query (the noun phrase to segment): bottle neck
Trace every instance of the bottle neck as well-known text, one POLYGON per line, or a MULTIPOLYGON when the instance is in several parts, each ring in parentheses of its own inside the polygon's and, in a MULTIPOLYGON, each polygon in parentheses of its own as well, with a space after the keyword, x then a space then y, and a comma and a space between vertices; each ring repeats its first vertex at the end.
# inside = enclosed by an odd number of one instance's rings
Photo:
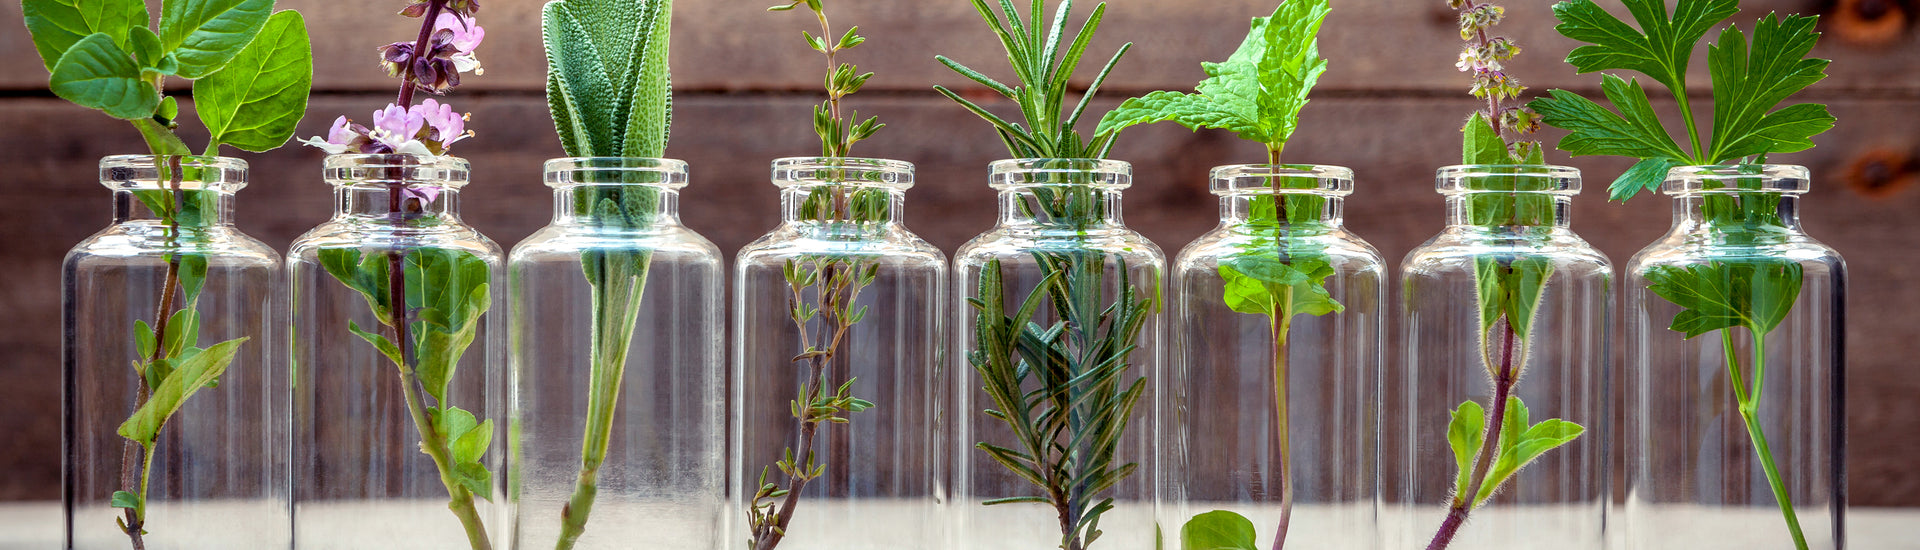
POLYGON ((1221 217, 1223 225, 1262 228, 1279 228, 1291 230, 1320 230, 1338 228, 1343 224, 1344 198, 1318 193, 1241 193, 1221 196, 1221 217))
POLYGON ((786 185, 782 190, 782 223, 805 231, 852 232, 865 233, 898 225, 904 202, 904 189, 872 185, 845 184, 786 185))
POLYGON ((441 186, 431 183, 384 183, 335 185, 335 218, 386 224, 407 224, 436 221, 458 221, 459 192, 456 188, 441 186))
POLYGON ((1517 192, 1478 191, 1453 194, 1447 197, 1447 226, 1495 229, 1564 229, 1570 226, 1571 195, 1542 192, 1517 192))
POLYGON ((1765 191, 1719 191, 1676 195, 1674 202, 1674 227, 1677 232, 1698 234, 1731 239, 1802 234, 1798 211, 1799 195, 1765 191))
POLYGON ((1081 231, 1122 228, 1124 223, 1121 217, 1121 194, 1120 190, 1090 185, 1060 184, 1011 187, 1003 189, 1000 193, 999 224, 1004 227, 1019 230, 1050 231, 1081 231))
POLYGON ((233 226, 233 194, 218 191, 199 189, 183 189, 178 192, 161 188, 119 189, 114 191, 113 220, 115 224, 148 223, 159 225, 178 225, 183 229, 194 229, 233 226))
POLYGON ((663 226, 680 225, 679 194, 676 189, 644 184, 623 185, 578 185, 555 188, 553 225, 563 226, 637 230, 663 226))

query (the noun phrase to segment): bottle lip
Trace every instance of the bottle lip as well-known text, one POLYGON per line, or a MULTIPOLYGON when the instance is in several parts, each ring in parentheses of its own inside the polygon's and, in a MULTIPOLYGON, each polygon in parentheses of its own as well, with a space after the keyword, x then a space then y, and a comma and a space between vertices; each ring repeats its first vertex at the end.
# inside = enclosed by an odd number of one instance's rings
POLYGON ((1352 194, 1354 187, 1354 173, 1350 168, 1330 165, 1290 164, 1272 165, 1262 164, 1216 166, 1211 172, 1212 192, 1219 196, 1253 195, 1306 194, 1336 197, 1342 197, 1352 194), (1272 185, 1275 178, 1282 178, 1288 181, 1277 188, 1272 185))
POLYGON ((1662 187, 1662 193, 1673 196, 1684 196, 1704 194, 1770 193, 1788 195, 1799 195, 1809 192, 1811 181, 1810 170, 1804 166, 1792 165, 1715 165, 1683 166, 1671 168, 1662 187))
POLYGON ((421 185, 451 189, 459 189, 469 183, 470 163, 461 157, 408 154, 335 154, 324 159, 324 180, 336 186, 404 185, 409 186, 421 185))
POLYGON ((1539 193, 1570 197, 1579 194, 1582 188, 1581 172, 1577 168, 1553 165, 1456 165, 1439 168, 1436 173, 1436 192, 1448 196, 1478 193, 1539 193))
POLYGON ((999 190, 1006 190, 1044 186, 1067 186, 1090 187, 1102 190, 1122 190, 1131 186, 1133 175, 1132 165, 1128 162, 1103 159, 1055 159, 1026 158, 1001 160, 990 163, 990 187, 999 190))
POLYGON ((614 186, 643 185, 673 190, 684 188, 689 184, 688 163, 676 159, 633 157, 566 157, 547 160, 544 164, 544 179, 547 186, 557 189, 562 189, 580 186, 614 186))
MULTIPOLYGON (((231 194, 244 188, 248 185, 249 167, 247 162, 238 158, 207 156, 178 156, 183 172, 192 168, 202 169, 198 175, 190 178, 182 175, 180 189, 185 190, 205 190, 231 194)), ((172 189, 172 182, 162 180, 157 162, 163 156, 147 155, 116 155, 102 158, 99 165, 99 180, 106 187, 116 190, 172 189)))
POLYGON ((771 165, 772 172, 771 179, 776 186, 784 188, 824 185, 846 185, 901 190, 911 189, 915 182, 915 165, 909 162, 888 159, 866 158, 804 157, 790 157, 774 160, 771 165))

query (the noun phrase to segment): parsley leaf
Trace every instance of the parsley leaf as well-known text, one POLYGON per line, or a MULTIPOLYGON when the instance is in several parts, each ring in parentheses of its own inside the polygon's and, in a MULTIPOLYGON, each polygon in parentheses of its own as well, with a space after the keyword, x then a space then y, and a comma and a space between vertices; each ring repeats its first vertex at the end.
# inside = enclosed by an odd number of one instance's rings
POLYGON ((1674 318, 1670 328, 1691 338, 1713 331, 1735 327, 1745 327, 1757 335, 1768 334, 1782 323, 1800 294, 1805 269, 1797 262, 1780 259, 1754 259, 1745 261, 1718 261, 1687 267, 1655 266, 1646 273, 1650 289, 1661 297, 1686 309, 1674 318))
POLYGON ((1713 84, 1712 143, 1705 147, 1686 89, 1686 73, 1693 50, 1711 29, 1738 12, 1738 0, 1680 0, 1670 15, 1665 0, 1623 0, 1640 30, 1611 15, 1590 0, 1571 0, 1554 5, 1559 33, 1588 44, 1574 49, 1566 60, 1582 73, 1613 70, 1634 70, 1665 86, 1678 103, 1690 148, 1677 143, 1654 112, 1645 90, 1633 79, 1603 74, 1602 89, 1613 110, 1570 92, 1558 89, 1530 104, 1548 125, 1571 131, 1558 147, 1575 156, 1610 155, 1642 159, 1611 185, 1611 198, 1623 201, 1640 192, 1655 190, 1675 166, 1721 164, 1766 154, 1799 152, 1815 146, 1811 138, 1832 128, 1835 119, 1822 104, 1799 104, 1776 109, 1781 102, 1824 78, 1828 60, 1808 58, 1818 38, 1817 17, 1769 15, 1755 24, 1751 44, 1746 33, 1730 25, 1709 48, 1708 62, 1713 84))
POLYGON ((1118 131, 1133 125, 1172 121, 1193 129, 1211 128, 1232 131, 1247 140, 1264 143, 1275 158, 1297 128, 1299 113, 1308 102, 1308 94, 1326 69, 1328 62, 1319 56, 1316 35, 1330 10, 1328 0, 1291 0, 1281 5, 1271 16, 1252 19, 1251 31, 1238 50, 1226 62, 1202 64, 1208 78, 1197 84, 1195 95, 1167 90, 1128 100, 1101 120, 1098 132, 1118 131))

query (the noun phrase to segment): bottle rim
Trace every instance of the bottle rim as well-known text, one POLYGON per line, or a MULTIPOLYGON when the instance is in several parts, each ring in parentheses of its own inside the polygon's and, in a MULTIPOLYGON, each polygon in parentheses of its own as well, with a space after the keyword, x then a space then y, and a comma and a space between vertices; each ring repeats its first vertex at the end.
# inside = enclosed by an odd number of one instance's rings
MULTIPOLYGON (((180 188, 184 190, 205 190, 231 194, 244 188, 248 185, 249 165, 245 160, 229 157, 178 155, 183 173, 188 168, 202 169, 198 176, 191 178, 181 177, 180 188)), ((139 190, 172 189, 172 181, 162 181, 157 161, 165 156, 147 155, 115 155, 102 158, 99 164, 99 182, 107 187, 116 190, 139 190)))
POLYGON ((789 157, 775 160, 771 164, 771 181, 780 188, 805 187, 821 185, 842 185, 900 190, 910 189, 915 183, 915 165, 909 162, 877 158, 789 157))
POLYGON ((1749 165, 1716 165, 1682 166, 1670 169, 1661 189, 1663 194, 1679 197, 1703 194, 1740 194, 1763 193, 1790 195, 1798 195, 1810 192, 1811 174, 1807 167, 1796 165, 1749 165))
POLYGON ((393 185, 438 187, 448 189, 460 189, 469 183, 470 164, 465 158, 443 155, 391 154, 335 154, 324 158, 324 179, 334 186, 388 186, 393 185))
POLYGON ((565 157, 547 160, 543 165, 545 185, 557 189, 562 189, 583 186, 616 186, 641 185, 676 190, 686 187, 689 182, 688 163, 675 159, 636 157, 565 157))
POLYGON ((1253 195, 1308 194, 1336 197, 1343 197, 1352 194, 1354 187, 1354 173, 1350 168, 1339 166, 1303 164, 1244 164, 1214 167, 1210 172, 1212 193, 1221 196, 1253 195), (1272 180, 1276 178, 1284 178, 1314 181, 1314 187, 1272 187, 1272 180))
POLYGON ((1582 188, 1581 172, 1577 168, 1554 165, 1514 165, 1483 164, 1446 166, 1436 171, 1436 190, 1439 194, 1450 196, 1479 193, 1539 193, 1570 197, 1579 194, 1582 188), (1485 186, 1497 182, 1497 187, 1485 186))
POLYGON ((1090 187, 1101 190, 1124 190, 1132 185, 1133 167, 1129 162, 1104 159, 1058 159, 1024 158, 999 160, 990 164, 990 187, 999 190, 1008 190, 1044 186, 1061 186, 1090 187))

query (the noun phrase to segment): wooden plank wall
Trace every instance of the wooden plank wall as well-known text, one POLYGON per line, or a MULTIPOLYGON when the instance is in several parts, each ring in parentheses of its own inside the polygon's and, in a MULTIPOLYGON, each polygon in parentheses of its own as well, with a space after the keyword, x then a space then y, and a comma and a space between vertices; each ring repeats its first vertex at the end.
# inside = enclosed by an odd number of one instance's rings
MULTIPOLYGON (((1842 122, 1814 151, 1775 159, 1811 166, 1819 179, 1803 210, 1810 233, 1838 247, 1852 261, 1852 318, 1848 324, 1850 467, 1854 505, 1920 505, 1920 370, 1912 369, 1915 327, 1920 327, 1920 285, 1909 284, 1920 265, 1911 252, 1920 246, 1920 123, 1920 0, 1747 0, 1742 23, 1771 10, 1827 13, 1827 38, 1818 53, 1836 60, 1829 79, 1804 96, 1830 103, 1842 122)), ((4 2, 0 19, 0 254, 7 264, 0 296, 0 395, 0 500, 44 500, 58 497, 58 269, 63 252, 108 221, 109 194, 93 184, 99 156, 140 151, 137 136, 126 125, 52 98, 23 27, 17 2, 4 2)), ((1451 13, 1442 0, 1340 0, 1325 27, 1322 50, 1334 62, 1303 119, 1288 160, 1350 166, 1358 173, 1358 192, 1348 204, 1349 224, 1393 259, 1440 229, 1443 202, 1430 185, 1433 169, 1458 159, 1458 126, 1474 105, 1453 65, 1458 40, 1451 13)), ((797 40, 807 18, 761 12, 768 0, 692 0, 678 5, 674 44, 678 107, 671 155, 692 162, 695 183, 683 196, 686 222, 731 252, 777 221, 776 195, 766 178, 768 160, 816 152, 808 121, 821 62, 797 40)), ((964 0, 838 0, 840 25, 859 24, 872 41, 848 58, 879 74, 851 104, 891 125, 857 152, 918 162, 921 182, 909 195, 910 226, 949 252, 992 223, 994 199, 984 180, 985 163, 1005 155, 987 126, 929 90, 934 83, 974 90, 932 60, 940 52, 1000 76, 1007 72, 997 44, 964 0)), ((479 136, 458 147, 474 163, 475 183, 463 199, 466 217, 501 243, 512 244, 545 223, 550 213, 539 162, 560 154, 542 98, 543 66, 535 0, 488 0, 484 9, 486 71, 450 100, 472 113, 479 136)), ((1199 61, 1223 59, 1244 35, 1246 18, 1270 11, 1274 0, 1114 0, 1095 52, 1110 52, 1126 39, 1137 46, 1116 71, 1101 106, 1153 89, 1188 89, 1200 78, 1199 61)), ((1171 252, 1215 224, 1216 205, 1204 178, 1210 166, 1261 160, 1260 150, 1220 133, 1155 126, 1127 133, 1115 157, 1136 162, 1138 183, 1127 195, 1127 220, 1171 252)), ((300 135, 317 135, 339 113, 359 117, 390 101, 390 82, 374 65, 373 47, 411 36, 396 0, 280 0, 308 13, 319 58, 316 95, 300 135)), ((249 157, 254 183, 240 195, 240 227, 279 248, 328 216, 331 196, 319 177, 320 152, 298 147, 249 157)), ((1575 227, 1619 263, 1665 231, 1670 216, 1666 199, 1643 197, 1626 205, 1608 204, 1602 190, 1625 161, 1554 158, 1587 170, 1589 190, 1575 204, 1575 227)), ((1574 45, 1553 32, 1546 1, 1512 0, 1505 31, 1528 49, 1511 71, 1539 90, 1558 86, 1596 95, 1597 77, 1577 75, 1558 60, 1574 45)))

